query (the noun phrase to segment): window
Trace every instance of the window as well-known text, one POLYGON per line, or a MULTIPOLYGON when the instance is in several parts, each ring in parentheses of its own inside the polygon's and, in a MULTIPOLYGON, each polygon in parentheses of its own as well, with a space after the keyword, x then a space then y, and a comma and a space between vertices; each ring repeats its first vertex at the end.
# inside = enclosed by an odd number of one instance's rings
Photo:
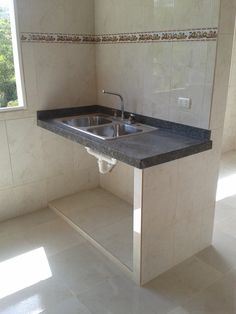
POLYGON ((15 0, 0 0, 0 110, 9 110, 18 109, 24 107, 24 98, 22 74, 21 57, 17 24, 16 15, 15 0))

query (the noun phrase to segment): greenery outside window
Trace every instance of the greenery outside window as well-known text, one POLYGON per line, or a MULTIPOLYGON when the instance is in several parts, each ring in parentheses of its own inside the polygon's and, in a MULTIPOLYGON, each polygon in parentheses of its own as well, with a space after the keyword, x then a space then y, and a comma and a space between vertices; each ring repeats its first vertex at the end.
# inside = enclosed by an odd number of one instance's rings
POLYGON ((16 15, 16 0, 0 0, 0 111, 4 110, 8 110, 21 109, 24 107, 24 98, 22 73, 21 58, 19 38, 16 15))

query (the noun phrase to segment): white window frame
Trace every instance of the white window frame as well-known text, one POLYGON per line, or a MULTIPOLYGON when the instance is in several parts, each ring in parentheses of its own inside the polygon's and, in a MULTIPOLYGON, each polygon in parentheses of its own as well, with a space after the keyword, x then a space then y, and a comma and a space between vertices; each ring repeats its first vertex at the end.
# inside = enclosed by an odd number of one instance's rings
POLYGON ((17 0, 9 0, 10 19, 11 25, 12 44, 13 50, 14 61, 15 77, 16 81, 17 97, 19 105, 16 107, 6 107, 0 108, 0 114, 1 112, 12 111, 17 111, 26 109, 26 95, 24 79, 22 56, 19 27, 17 9, 17 0))

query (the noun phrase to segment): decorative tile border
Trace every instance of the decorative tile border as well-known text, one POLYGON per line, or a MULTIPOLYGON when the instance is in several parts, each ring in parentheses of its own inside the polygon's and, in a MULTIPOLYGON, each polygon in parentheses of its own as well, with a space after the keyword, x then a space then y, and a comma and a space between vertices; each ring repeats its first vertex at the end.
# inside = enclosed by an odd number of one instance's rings
POLYGON ((131 33, 112 34, 90 35, 73 34, 47 33, 21 33, 21 41, 25 42, 58 43, 83 44, 105 44, 128 43, 151 43, 155 42, 186 41, 216 41, 218 34, 218 28, 207 28, 203 29, 182 30, 174 31, 149 32, 131 33))

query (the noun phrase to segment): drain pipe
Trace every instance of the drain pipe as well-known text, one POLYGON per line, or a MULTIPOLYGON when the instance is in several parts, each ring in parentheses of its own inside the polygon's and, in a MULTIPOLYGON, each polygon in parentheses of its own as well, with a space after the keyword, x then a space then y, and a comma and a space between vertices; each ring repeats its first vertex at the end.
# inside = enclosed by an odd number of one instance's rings
POLYGON ((98 163, 99 171, 102 174, 106 174, 112 171, 116 164, 117 164, 117 160, 108 156, 93 150, 91 148, 87 147, 85 147, 88 153, 96 158, 98 163))

